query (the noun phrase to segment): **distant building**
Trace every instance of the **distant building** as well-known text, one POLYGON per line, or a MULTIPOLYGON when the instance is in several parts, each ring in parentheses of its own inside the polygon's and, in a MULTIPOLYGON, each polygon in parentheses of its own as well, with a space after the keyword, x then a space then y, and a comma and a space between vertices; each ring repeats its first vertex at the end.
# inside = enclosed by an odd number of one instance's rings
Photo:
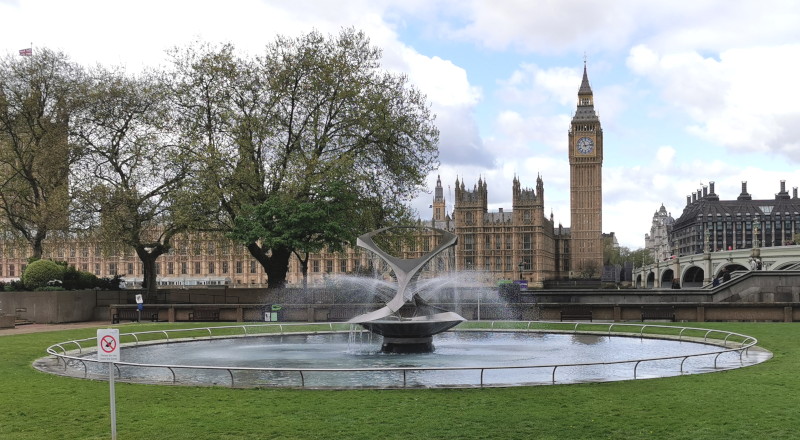
POLYGON ((800 200, 795 186, 791 197, 786 190, 785 181, 780 181, 780 190, 773 199, 764 199, 754 200, 747 190, 747 182, 743 182, 741 194, 734 200, 721 200, 715 191, 713 182, 687 197, 687 203, 680 217, 674 221, 669 238, 673 251, 678 255, 685 255, 701 253, 707 249, 713 251, 779 246, 793 244, 795 235, 800 233, 800 200))
POLYGON ((645 248, 654 259, 658 261, 669 259, 672 255, 672 249, 670 245, 669 234, 675 221, 671 215, 662 204, 660 208, 654 213, 651 226, 650 232, 645 235, 645 248))

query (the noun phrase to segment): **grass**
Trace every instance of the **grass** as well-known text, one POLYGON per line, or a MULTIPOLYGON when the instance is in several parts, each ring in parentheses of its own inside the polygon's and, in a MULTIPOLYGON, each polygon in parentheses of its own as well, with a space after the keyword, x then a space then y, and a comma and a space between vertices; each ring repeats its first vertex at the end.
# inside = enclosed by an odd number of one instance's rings
MULTIPOLYGON (((759 345, 773 351, 775 357, 766 363, 742 369, 701 375, 607 383, 496 389, 366 390, 329 391, 281 389, 239 389, 140 385, 116 383, 118 439, 378 439, 530 439, 788 439, 800 436, 797 410, 800 406, 800 378, 795 374, 800 361, 800 323, 704 323, 691 326, 725 329, 758 337, 759 345)), ((110 439, 109 391, 107 383, 48 375, 34 370, 30 363, 43 355, 44 348, 56 342, 94 336, 97 329, 76 330, 0 337, 0 439, 110 439)), ((165 324, 122 325, 123 332, 178 327, 165 324)))

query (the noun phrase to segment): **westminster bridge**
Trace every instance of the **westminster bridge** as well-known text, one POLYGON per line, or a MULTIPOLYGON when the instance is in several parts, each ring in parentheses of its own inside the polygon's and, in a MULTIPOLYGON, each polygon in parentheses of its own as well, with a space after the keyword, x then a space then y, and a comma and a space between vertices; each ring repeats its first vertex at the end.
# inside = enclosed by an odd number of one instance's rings
POLYGON ((785 271, 800 270, 800 245, 755 248, 721 251, 675 257, 649 265, 633 269, 633 283, 635 287, 640 288, 660 289, 672 287, 674 279, 678 279, 681 288, 696 288, 711 287, 714 279, 722 276, 725 270, 734 277, 740 276, 745 272, 754 270, 769 271, 785 271))

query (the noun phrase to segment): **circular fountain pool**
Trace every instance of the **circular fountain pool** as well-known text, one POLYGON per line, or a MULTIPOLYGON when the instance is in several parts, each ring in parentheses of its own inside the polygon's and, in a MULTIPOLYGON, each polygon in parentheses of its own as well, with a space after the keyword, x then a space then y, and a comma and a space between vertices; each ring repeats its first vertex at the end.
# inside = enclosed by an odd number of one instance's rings
MULTIPOLYGON (((163 341, 122 345, 122 363, 116 365, 120 381, 249 387, 368 388, 426 387, 515 386, 638 379, 702 373, 751 365, 768 359, 771 354, 756 347, 741 349, 755 342, 741 339, 735 342, 724 336, 711 339, 685 336, 669 339, 589 332, 509 331, 448 331, 434 337, 435 349, 433 353, 407 354, 381 353, 381 338, 365 332, 322 332, 238 337, 216 336, 212 338, 163 341)), ((107 377, 106 365, 95 362, 96 356, 83 350, 83 354, 63 352, 56 359, 48 358, 39 361, 40 368, 63 374, 100 378, 107 377)))

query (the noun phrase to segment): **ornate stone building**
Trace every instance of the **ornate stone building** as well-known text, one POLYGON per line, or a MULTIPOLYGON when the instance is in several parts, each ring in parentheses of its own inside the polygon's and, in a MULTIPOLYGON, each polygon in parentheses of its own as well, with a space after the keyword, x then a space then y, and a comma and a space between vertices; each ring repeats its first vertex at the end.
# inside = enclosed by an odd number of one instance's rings
POLYGON ((662 261, 668 259, 672 256, 672 249, 669 239, 669 234, 675 221, 671 215, 662 204, 660 208, 654 213, 651 226, 650 232, 645 235, 645 248, 653 257, 655 261, 662 261))
POLYGON ((512 193, 512 211, 488 212, 487 205, 488 187, 481 178, 471 190, 467 189, 463 181, 456 180, 453 221, 455 234, 460 238, 456 247, 456 265, 458 269, 484 271, 494 280, 522 279, 527 281, 529 286, 541 286, 545 280, 558 278, 559 272, 556 238, 552 216, 548 220, 544 214, 544 184, 539 175, 535 189, 522 188, 518 177, 513 178, 512 193))

